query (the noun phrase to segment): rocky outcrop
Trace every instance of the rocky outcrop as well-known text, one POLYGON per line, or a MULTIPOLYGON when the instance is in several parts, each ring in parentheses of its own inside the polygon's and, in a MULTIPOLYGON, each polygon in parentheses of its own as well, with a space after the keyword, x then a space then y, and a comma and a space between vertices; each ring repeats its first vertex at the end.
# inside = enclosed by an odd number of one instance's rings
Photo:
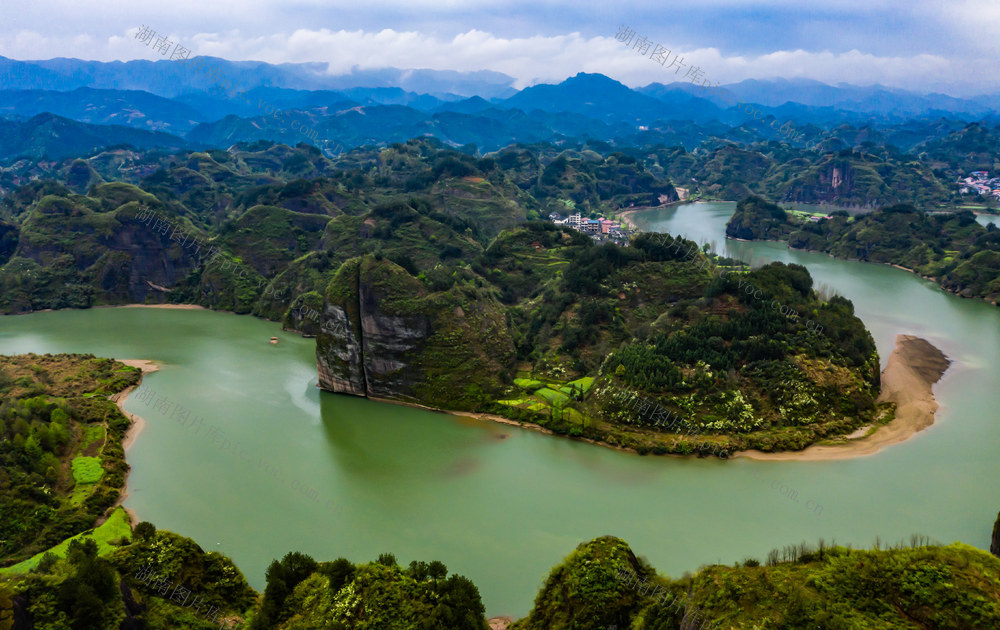
POLYGON ((455 409, 474 409, 503 390, 503 375, 509 374, 514 357, 514 347, 503 308, 492 291, 458 282, 448 291, 428 292, 422 282, 394 263, 369 256, 346 261, 327 289, 317 342, 317 362, 320 387, 333 392, 406 401, 455 409))

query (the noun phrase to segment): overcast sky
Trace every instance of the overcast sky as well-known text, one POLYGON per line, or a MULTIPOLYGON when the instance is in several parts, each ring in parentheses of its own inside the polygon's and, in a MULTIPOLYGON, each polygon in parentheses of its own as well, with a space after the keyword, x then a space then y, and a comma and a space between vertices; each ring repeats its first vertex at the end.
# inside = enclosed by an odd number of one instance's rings
POLYGON ((272 62, 324 62, 334 74, 382 67, 501 71, 516 79, 515 87, 561 80, 578 72, 600 72, 633 87, 681 78, 614 40, 622 24, 679 55, 712 82, 728 83, 750 78, 810 78, 830 83, 881 84, 925 92, 937 91, 957 95, 1000 92, 1000 0, 878 2, 873 0, 761 0, 697 0, 693 2, 559 0, 555 2, 486 0, 270 0, 160 1, 135 0, 109 8, 107 0, 68 0, 22 2, 3 1, 0 55, 16 59, 71 57, 101 61, 163 58, 134 40, 135 29, 144 24, 199 54, 272 62))

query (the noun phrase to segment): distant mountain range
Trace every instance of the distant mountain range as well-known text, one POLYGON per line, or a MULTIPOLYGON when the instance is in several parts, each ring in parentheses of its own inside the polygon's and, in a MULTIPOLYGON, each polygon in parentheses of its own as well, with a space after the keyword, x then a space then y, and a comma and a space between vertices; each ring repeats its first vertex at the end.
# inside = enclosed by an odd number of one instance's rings
POLYGON ((20 121, 0 120, 0 157, 11 158, 22 156, 38 158, 45 157, 55 160, 67 157, 88 155, 101 148, 117 145, 130 145, 138 149, 154 148, 181 149, 192 147, 191 143, 179 137, 161 132, 147 131, 119 125, 94 125, 71 120, 49 113, 42 113, 28 120, 20 121))
MULTIPOLYGON (((476 95, 488 98, 511 96, 517 91, 512 88, 514 79, 508 75, 491 71, 460 72, 447 70, 405 69, 354 70, 349 74, 331 75, 325 63, 292 63, 276 65, 257 61, 232 61, 207 56, 206 64, 218 66, 221 74, 232 81, 248 87, 277 87, 306 90, 343 90, 359 87, 373 88, 390 87, 437 96, 443 100, 451 100, 476 95)), ((141 90, 167 97, 173 97, 192 91, 208 91, 213 85, 212 81, 181 63, 164 60, 151 61, 103 62, 64 58, 34 61, 19 61, 0 56, 0 75, 3 88, 19 90, 42 89, 66 91, 82 87, 105 89, 141 90)))
POLYGON ((907 125, 903 133, 886 132, 882 135, 904 150, 923 140, 912 131, 913 120, 957 119, 952 129, 969 120, 1000 121, 1000 94, 961 99, 939 94, 920 94, 879 86, 828 85, 808 80, 745 81, 722 88, 738 99, 752 104, 761 112, 754 116, 711 93, 687 83, 650 84, 634 90, 604 75, 581 73, 557 84, 540 84, 516 91, 511 77, 499 73, 388 69, 328 75, 324 64, 273 64, 205 58, 219 67, 221 75, 249 91, 239 97, 220 92, 206 75, 174 61, 95 62, 61 58, 42 61, 19 61, 0 57, 0 109, 8 134, 0 144, 0 160, 24 156, 58 158, 95 143, 136 143, 136 148, 197 146, 226 148, 239 141, 274 140, 292 145, 309 140, 300 127, 315 128, 318 138, 311 142, 323 149, 387 144, 419 136, 434 136, 453 146, 472 144, 487 152, 518 142, 558 142, 568 139, 590 139, 621 143, 681 145, 691 149, 713 136, 740 143, 784 139, 769 122, 790 123, 814 140, 844 125, 852 128, 838 136, 850 145, 852 135, 859 143, 878 134, 850 130, 907 125), (66 135, 47 139, 32 135, 42 129, 54 129, 58 125, 66 135), (101 132, 95 125, 119 125, 114 131, 101 132), (124 132, 129 128, 149 135, 124 132))

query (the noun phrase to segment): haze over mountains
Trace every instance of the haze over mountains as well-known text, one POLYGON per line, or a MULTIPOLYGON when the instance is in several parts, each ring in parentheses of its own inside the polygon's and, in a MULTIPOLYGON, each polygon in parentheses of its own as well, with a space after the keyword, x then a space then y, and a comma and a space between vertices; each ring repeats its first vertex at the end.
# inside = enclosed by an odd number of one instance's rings
POLYGON ((785 139, 770 121, 816 132, 839 125, 876 128, 941 118, 992 123, 1000 119, 1000 94, 963 99, 940 94, 921 94, 879 86, 828 85, 810 80, 748 80, 723 87, 737 100, 749 102, 762 112, 756 117, 689 83, 653 83, 634 90, 604 75, 580 73, 557 84, 540 84, 516 91, 511 77, 492 71, 471 72, 389 69, 328 76, 323 63, 273 64, 208 58, 224 78, 248 92, 240 97, 220 92, 212 78, 178 62, 162 61, 96 62, 62 58, 40 61, 19 61, 0 57, 0 116, 4 117, 5 139, 0 145, 0 160, 27 157, 56 159, 109 144, 129 143, 139 147, 227 147, 239 141, 274 140, 292 145, 307 140, 300 127, 315 128, 320 149, 386 144, 424 135, 434 136, 454 146, 473 144, 482 151, 495 150, 514 142, 556 142, 580 137, 615 142, 636 140, 694 147, 713 135, 740 143, 785 139), (114 131, 85 125, 118 125, 114 131))

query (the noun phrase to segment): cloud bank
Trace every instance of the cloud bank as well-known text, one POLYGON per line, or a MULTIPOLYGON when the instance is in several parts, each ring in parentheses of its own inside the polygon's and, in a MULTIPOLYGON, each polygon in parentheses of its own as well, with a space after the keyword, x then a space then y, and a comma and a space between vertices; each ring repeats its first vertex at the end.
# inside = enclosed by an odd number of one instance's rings
MULTIPOLYGON (((510 75, 519 89, 540 82, 556 82, 580 72, 601 73, 634 87, 654 82, 670 83, 684 77, 660 66, 613 38, 620 24, 607 22, 605 34, 587 36, 581 33, 506 37, 474 28, 447 38, 414 30, 360 30, 300 29, 263 35, 249 35, 238 29, 214 32, 172 32, 169 24, 158 24, 151 20, 144 23, 198 54, 237 60, 259 60, 271 63, 322 62, 331 74, 347 74, 353 69, 408 68, 467 71, 489 69, 510 75)), ((634 30, 684 58, 686 64, 700 67, 703 76, 712 82, 726 84, 746 79, 807 78, 831 84, 846 83, 857 85, 879 84, 924 92, 938 91, 958 95, 1000 92, 1000 65, 990 60, 927 52, 893 55, 881 55, 856 49, 842 51, 793 49, 747 54, 725 53, 721 48, 685 46, 656 37, 655 29, 645 32, 638 21, 634 30)), ((80 34, 70 37, 47 35, 32 29, 0 34, 0 54, 17 59, 41 59, 62 56, 102 61, 163 58, 134 39, 138 22, 113 35, 80 34)), ((986 37, 994 26, 970 20, 967 13, 960 12, 953 18, 986 37)), ((990 7, 985 12, 1000 19, 1000 8, 990 7)))

